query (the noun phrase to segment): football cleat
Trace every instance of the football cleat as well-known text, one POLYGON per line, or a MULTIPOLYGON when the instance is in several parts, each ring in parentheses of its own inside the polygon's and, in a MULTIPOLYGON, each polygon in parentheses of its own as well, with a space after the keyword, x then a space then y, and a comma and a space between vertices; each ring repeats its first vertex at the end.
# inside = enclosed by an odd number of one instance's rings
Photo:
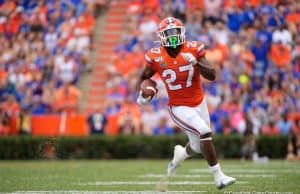
POLYGON ((221 176, 215 180, 217 188, 220 189, 222 189, 236 182, 236 179, 232 177, 224 175, 221 176))
POLYGON ((174 149, 174 153, 173 160, 168 164, 167 173, 168 176, 174 176, 176 173, 176 169, 187 157, 186 151, 184 147, 180 145, 176 145, 174 149))

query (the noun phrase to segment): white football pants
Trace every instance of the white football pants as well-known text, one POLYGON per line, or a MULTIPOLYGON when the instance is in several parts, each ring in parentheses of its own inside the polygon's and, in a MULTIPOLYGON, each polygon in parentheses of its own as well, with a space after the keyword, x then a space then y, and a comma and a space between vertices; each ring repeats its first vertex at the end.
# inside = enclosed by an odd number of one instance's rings
POLYGON ((177 125, 179 127, 182 129, 187 133, 189 140, 190 145, 194 152, 199 153, 201 153, 200 146, 200 135, 203 135, 212 132, 211 128, 210 127, 210 119, 208 110, 207 105, 205 99, 203 99, 201 103, 198 105, 194 107, 182 106, 173 106, 169 107, 169 110, 171 117, 177 125))

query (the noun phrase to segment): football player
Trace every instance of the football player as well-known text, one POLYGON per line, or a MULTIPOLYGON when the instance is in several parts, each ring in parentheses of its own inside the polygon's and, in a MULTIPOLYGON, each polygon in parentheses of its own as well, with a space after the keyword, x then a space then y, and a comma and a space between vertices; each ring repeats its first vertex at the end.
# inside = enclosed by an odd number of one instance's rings
MULTIPOLYGON (((222 171, 217 159, 214 145, 212 141, 212 131, 210 127, 210 122, 208 110, 200 80, 200 75, 209 81, 214 81, 216 77, 216 72, 212 65, 209 64, 205 58, 205 46, 197 41, 185 41, 185 28, 180 20, 172 17, 167 17, 159 23, 158 32, 158 36, 160 40, 161 46, 157 48, 150 49, 145 55, 146 64, 137 84, 138 91, 143 80, 151 78, 155 73, 159 74, 167 89, 169 100, 169 113, 176 124, 185 131, 188 136, 189 140, 186 146, 176 145, 174 149, 174 155, 172 160, 169 164, 167 170, 168 177, 174 175, 177 167, 186 159, 195 154, 201 153, 207 161, 214 178, 217 188, 221 189, 235 182, 235 178, 225 175, 222 171)), ((146 104, 150 102, 152 98, 143 98, 141 90, 137 99, 137 104, 146 104)))

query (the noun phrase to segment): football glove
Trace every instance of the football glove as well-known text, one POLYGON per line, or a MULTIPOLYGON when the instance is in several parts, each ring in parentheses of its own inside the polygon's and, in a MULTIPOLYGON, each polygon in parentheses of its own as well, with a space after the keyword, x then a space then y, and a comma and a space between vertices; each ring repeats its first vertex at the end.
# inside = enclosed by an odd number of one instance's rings
POLYGON ((150 96, 146 98, 142 96, 142 91, 140 91, 137 99, 137 103, 140 105, 145 105, 150 103, 152 99, 152 97, 150 96))
POLYGON ((190 64, 194 65, 198 63, 196 58, 195 58, 193 54, 189 53, 181 53, 181 54, 185 60, 189 62, 190 64))

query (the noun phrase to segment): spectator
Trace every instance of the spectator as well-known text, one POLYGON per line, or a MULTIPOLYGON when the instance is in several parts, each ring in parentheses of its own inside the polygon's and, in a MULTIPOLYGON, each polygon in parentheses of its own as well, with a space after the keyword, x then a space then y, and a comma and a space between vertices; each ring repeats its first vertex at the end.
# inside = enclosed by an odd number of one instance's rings
POLYGON ((298 118, 294 120, 292 131, 292 140, 293 148, 293 152, 297 157, 298 161, 300 158, 300 118, 298 118))
POLYGON ((229 120, 228 116, 228 112, 222 109, 221 104, 221 102, 214 110, 211 114, 211 119, 213 126, 214 124, 215 133, 218 134, 222 134, 225 127, 225 124, 226 120, 229 120))
POLYGON ((15 88, 13 84, 9 82, 7 78, 5 77, 7 77, 5 74, 4 78, 0 79, 0 102, 1 102, 5 101, 8 96, 12 94, 13 96, 15 93, 15 88))
POLYGON ((105 132, 106 125, 107 123, 107 119, 105 115, 101 112, 100 108, 96 108, 94 112, 88 116, 88 120, 87 121, 89 126, 90 134, 104 134, 105 132))
POLYGON ((75 81, 78 69, 77 70, 77 66, 75 62, 71 57, 70 54, 65 54, 63 59, 60 63, 59 62, 55 68, 54 73, 58 78, 58 79, 61 83, 65 83, 69 82, 72 83, 75 81))
POLYGON ((152 33, 156 33, 158 23, 157 25, 157 22, 149 15, 145 15, 145 16, 141 22, 139 30, 141 31, 143 37, 145 38, 151 36, 152 33))
POLYGON ((268 52, 268 46, 265 44, 264 44, 263 40, 256 40, 254 45, 251 46, 251 50, 253 54, 255 57, 255 61, 253 69, 253 74, 254 76, 263 77, 263 76, 268 64, 268 58, 267 60, 268 52))
POLYGON ((290 51, 288 47, 280 43, 275 43, 277 44, 272 44, 270 52, 270 57, 271 61, 275 67, 281 68, 286 68, 290 66, 291 64, 291 56, 290 51))
POLYGON ((261 131, 262 133, 262 135, 273 136, 278 136, 279 134, 279 129, 278 129, 273 121, 269 121, 267 125, 263 126, 261 131))
POLYGON ((233 8, 228 8, 227 13, 227 18, 228 22, 227 25, 230 31, 237 33, 240 29, 243 23, 243 14, 239 8, 237 7, 231 7, 233 8))
POLYGON ((167 118, 161 118, 159 121, 159 122, 158 126, 154 127, 153 130, 152 134, 155 135, 170 135, 174 134, 174 132, 172 128, 167 125, 167 118))
POLYGON ((135 118, 130 111, 127 111, 120 115, 118 121, 119 130, 120 134, 128 135, 132 135, 137 133, 135 132, 138 131, 138 126, 139 128, 138 122, 135 118))
POLYGON ((293 125, 291 121, 288 120, 288 118, 287 114, 283 114, 282 113, 281 118, 277 123, 277 126, 279 129, 281 135, 288 135, 290 134, 292 129, 292 125, 293 125))
POLYGON ((22 135, 30 135, 31 133, 31 114, 29 113, 29 109, 23 109, 21 112, 19 120, 19 134, 22 135))
POLYGON ((77 112, 78 102, 79 104, 79 99, 81 95, 81 93, 76 86, 70 85, 70 83, 64 83, 61 87, 57 89, 55 99, 55 108, 58 112, 75 113, 77 112))
POLYGON ((253 128, 252 130, 254 135, 258 135, 262 126, 263 126, 268 122, 268 118, 266 112, 263 108, 261 108, 257 102, 253 102, 251 105, 251 107, 248 111, 248 116, 252 122, 253 128))
POLYGON ((20 107, 16 100, 14 95, 10 95, 4 103, 2 103, 1 107, 2 111, 8 115, 10 117, 14 117, 19 116, 20 111, 20 107))
POLYGON ((243 145, 241 149, 241 156, 242 160, 247 159, 253 158, 252 157, 255 152, 256 148, 256 139, 255 134, 254 136, 252 129, 253 131, 253 126, 252 122, 249 117, 250 116, 245 115, 246 125, 245 132, 244 130, 243 137, 243 145))
POLYGON ((204 7, 205 13, 205 17, 213 23, 215 23, 220 17, 221 12, 222 2, 221 0, 204 0, 204 7))
POLYGON ((48 107, 47 106, 47 105, 42 102, 42 100, 41 96, 37 95, 35 95, 34 97, 33 95, 33 100, 30 110, 31 108, 31 114, 34 115, 41 115, 46 114, 50 112, 50 108, 48 107))
POLYGON ((245 3, 245 9, 243 11, 243 23, 247 26, 253 26, 256 16, 257 18, 257 13, 254 6, 251 6, 249 2, 247 0, 245 3))
POLYGON ((299 23, 300 19, 300 15, 299 10, 300 10, 299 6, 296 1, 293 3, 294 2, 290 3, 289 8, 289 13, 286 15, 285 19, 288 24, 295 24, 299 23))
POLYGON ((239 134, 243 134, 245 130, 246 126, 246 125, 243 113, 242 112, 238 105, 233 107, 232 107, 229 114, 230 114, 230 116, 229 118, 231 126, 234 130, 234 132, 237 132, 239 134))
POLYGON ((187 21, 185 26, 186 30, 186 34, 188 38, 192 40, 196 40, 198 38, 199 32, 201 28, 201 19, 200 21, 195 17, 193 16, 195 15, 189 14, 187 16, 187 21))
POLYGON ((275 43, 281 43, 285 45, 289 45, 292 44, 292 36, 290 32, 285 28, 286 27, 282 25, 274 31, 272 35, 272 42, 275 43))
POLYGON ((158 119, 157 115, 154 111, 154 110, 153 106, 149 105, 146 105, 142 107, 142 114, 141 119, 143 131, 141 132, 146 135, 153 135, 152 130, 157 124, 157 119, 158 119))
POLYGON ((58 41, 59 37, 57 32, 55 31, 55 27, 53 26, 49 26, 48 32, 46 34, 44 39, 46 48, 51 52, 53 52, 57 46, 58 41))
POLYGON ((74 32, 74 34, 69 40, 67 46, 68 50, 79 52, 85 51, 88 52, 90 44, 90 38, 86 29, 82 29, 76 28, 74 32))
POLYGON ((125 101, 120 110, 119 115, 119 121, 118 121, 120 128, 121 131, 126 134, 139 134, 141 133, 140 129, 141 125, 141 113, 137 104, 132 101, 128 96, 126 99, 125 97, 125 101))
POLYGON ((186 21, 186 4, 185 0, 174 0, 172 6, 173 4, 172 10, 173 8, 173 13, 174 17, 178 18, 179 19, 184 22, 186 21))
POLYGON ((10 118, 8 114, 1 108, 0 111, 0 136, 8 135, 9 134, 10 126, 10 118))
POLYGON ((229 33, 227 29, 226 30, 225 25, 222 21, 218 21, 215 26, 215 27, 210 30, 210 32, 211 36, 215 38, 219 44, 223 45, 227 45, 229 42, 229 33))

